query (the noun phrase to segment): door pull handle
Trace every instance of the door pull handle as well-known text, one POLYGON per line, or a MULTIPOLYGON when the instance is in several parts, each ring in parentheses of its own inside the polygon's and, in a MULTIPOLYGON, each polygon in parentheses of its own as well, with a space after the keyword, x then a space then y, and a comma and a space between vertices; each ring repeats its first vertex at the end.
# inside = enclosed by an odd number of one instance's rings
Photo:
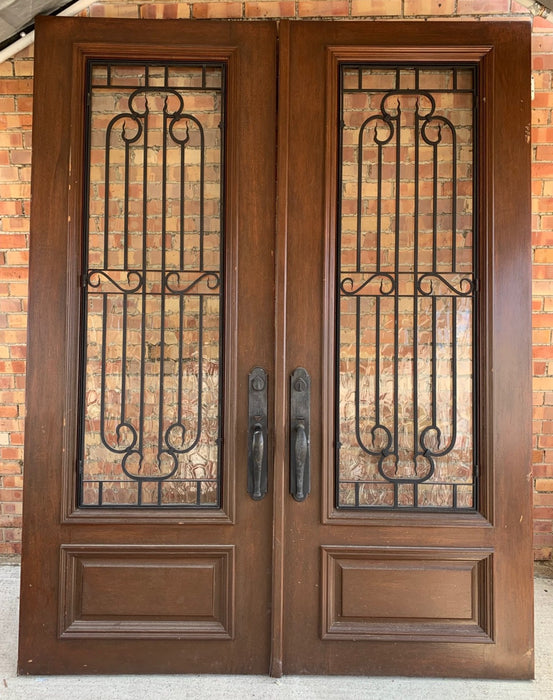
POLYGON ((258 422, 254 427, 252 442, 253 476, 253 489, 252 498, 257 500, 262 499, 261 486, 264 452, 264 439, 262 427, 258 422))
POLYGON ((268 379, 264 368, 256 367, 249 373, 248 394, 248 453, 247 490, 253 500, 260 500, 267 494, 268 486, 267 425, 267 389, 268 379))
POLYGON ((308 372, 303 368, 297 368, 293 373, 291 379, 290 406, 290 492, 294 499, 299 502, 304 501, 310 491, 310 378, 308 372))

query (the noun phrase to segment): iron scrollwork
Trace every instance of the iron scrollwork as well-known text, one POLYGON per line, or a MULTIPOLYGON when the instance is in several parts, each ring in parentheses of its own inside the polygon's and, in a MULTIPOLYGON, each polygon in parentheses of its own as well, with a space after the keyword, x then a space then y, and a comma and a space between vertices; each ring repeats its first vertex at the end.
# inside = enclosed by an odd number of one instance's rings
POLYGON ((222 291, 222 215, 225 65, 221 64, 174 64, 146 63, 142 66, 92 61, 88 68, 89 94, 87 150, 88 196, 83 259, 82 342, 80 469, 80 507, 218 507, 220 503, 220 438, 222 291), (204 101, 211 109, 198 107, 204 101))
POLYGON ((340 77, 340 205, 337 331, 336 503, 338 507, 410 509, 437 508, 452 510, 475 507, 476 452, 474 442, 476 375, 474 353, 477 286, 475 274, 474 155, 475 68, 342 65, 340 77))

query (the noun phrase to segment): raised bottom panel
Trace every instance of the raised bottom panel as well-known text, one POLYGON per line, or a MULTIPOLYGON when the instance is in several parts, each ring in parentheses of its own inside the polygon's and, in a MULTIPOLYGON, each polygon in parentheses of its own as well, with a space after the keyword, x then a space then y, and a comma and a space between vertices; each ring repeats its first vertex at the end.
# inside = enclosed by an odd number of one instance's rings
POLYGON ((234 546, 63 545, 61 549, 60 568, 60 638, 79 637, 231 639, 233 634, 234 566, 234 546))
POLYGON ((322 639, 473 642, 488 643, 493 642, 492 588, 492 549, 481 549, 339 546, 322 546, 322 639))

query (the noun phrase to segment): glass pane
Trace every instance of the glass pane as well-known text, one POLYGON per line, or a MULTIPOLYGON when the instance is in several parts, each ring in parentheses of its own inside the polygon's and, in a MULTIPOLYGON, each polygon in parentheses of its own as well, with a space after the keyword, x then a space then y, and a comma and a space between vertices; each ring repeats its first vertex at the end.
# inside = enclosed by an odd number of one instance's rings
POLYGON ((463 66, 430 67, 343 65, 341 69, 341 116, 337 305, 337 458, 337 507, 416 509, 471 509, 475 507, 475 367, 474 340, 476 289, 473 203, 475 189, 474 166, 475 68, 463 66))
POLYGON ((222 64, 102 63, 90 64, 87 161, 88 196, 83 263, 83 330, 82 334, 80 506, 100 507, 219 507, 220 501, 221 336, 223 303, 222 252, 223 131, 225 70, 222 64))

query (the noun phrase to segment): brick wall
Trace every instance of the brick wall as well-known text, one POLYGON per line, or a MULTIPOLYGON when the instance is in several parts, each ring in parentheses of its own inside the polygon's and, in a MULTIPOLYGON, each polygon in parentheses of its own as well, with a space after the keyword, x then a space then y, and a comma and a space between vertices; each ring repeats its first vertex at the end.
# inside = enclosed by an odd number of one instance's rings
MULTIPOLYGON (((28 243, 29 237, 32 89, 33 60, 31 47, 0 66, 0 504, 0 554, 19 553, 23 470, 23 441, 28 243)), ((553 355, 551 348, 553 323, 553 23, 537 16, 533 21, 533 67, 536 95, 533 105, 533 190, 534 432, 533 443, 535 558, 550 560, 553 556, 553 355)), ((212 0, 199 2, 152 2, 144 0, 129 0, 125 2, 96 2, 86 12, 89 16, 144 18, 321 18, 382 20, 389 19, 458 19, 462 20, 511 19, 530 19, 529 11, 515 0, 297 0, 246 2, 212 0)))

